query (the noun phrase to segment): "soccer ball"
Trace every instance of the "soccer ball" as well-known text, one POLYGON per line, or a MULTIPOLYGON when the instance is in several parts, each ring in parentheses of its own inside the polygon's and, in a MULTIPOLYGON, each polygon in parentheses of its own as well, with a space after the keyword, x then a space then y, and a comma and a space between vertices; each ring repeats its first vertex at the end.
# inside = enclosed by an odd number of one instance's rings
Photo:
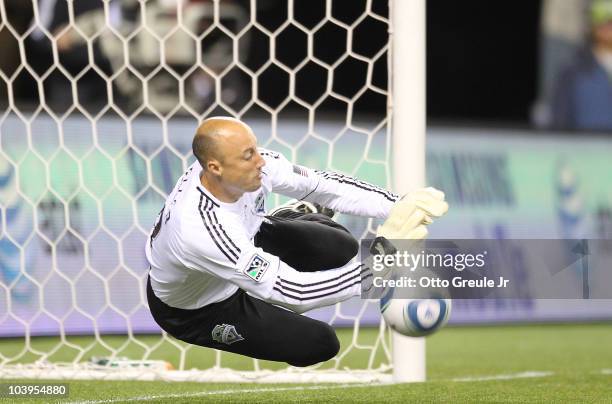
POLYGON ((451 299, 390 299, 381 299, 381 311, 387 325, 399 333, 407 336, 416 337, 425 336, 433 333, 442 327, 447 323, 451 309, 451 299))

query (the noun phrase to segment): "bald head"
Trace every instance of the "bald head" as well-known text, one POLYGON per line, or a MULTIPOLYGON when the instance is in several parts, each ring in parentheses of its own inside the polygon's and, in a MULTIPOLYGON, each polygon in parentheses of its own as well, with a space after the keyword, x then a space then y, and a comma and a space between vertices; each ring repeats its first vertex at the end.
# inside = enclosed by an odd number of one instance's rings
POLYGON ((259 153, 257 147, 257 140, 250 127, 237 119, 226 117, 215 117, 204 120, 197 130, 193 140, 193 152, 203 169, 200 178, 200 183, 222 202, 235 202, 246 192, 253 192, 262 186, 263 170, 265 161, 259 153))
POLYGON ((252 134, 250 127, 241 121, 230 117, 214 117, 204 120, 197 130, 193 140, 192 147, 193 153, 200 163, 202 168, 206 170, 207 162, 213 159, 223 163, 225 159, 224 151, 225 147, 229 145, 237 136, 243 136, 246 134, 252 134))

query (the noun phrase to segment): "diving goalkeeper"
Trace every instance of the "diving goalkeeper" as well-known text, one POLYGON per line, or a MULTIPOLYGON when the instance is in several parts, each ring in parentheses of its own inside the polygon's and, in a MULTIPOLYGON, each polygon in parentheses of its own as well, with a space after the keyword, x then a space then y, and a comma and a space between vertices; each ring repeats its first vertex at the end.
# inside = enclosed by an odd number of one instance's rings
POLYGON ((339 343, 334 331, 328 324, 299 314, 312 309, 333 304, 361 294, 360 282, 372 274, 355 259, 360 244, 347 230, 324 213, 329 211, 386 219, 376 236, 388 238, 424 238, 427 234, 426 225, 448 209, 442 192, 430 188, 414 191, 401 198, 389 191, 338 173, 315 170, 292 164, 278 153, 257 147, 257 140, 249 126, 234 118, 216 117, 205 120, 198 128, 193 141, 193 153, 197 159, 179 179, 157 218, 146 245, 146 255, 150 265, 146 294, 154 320, 169 334, 188 343, 227 351, 265 360, 286 362, 294 366, 307 366, 331 359, 339 352, 339 343), (271 191, 295 198, 298 202, 266 214, 265 201, 271 191))

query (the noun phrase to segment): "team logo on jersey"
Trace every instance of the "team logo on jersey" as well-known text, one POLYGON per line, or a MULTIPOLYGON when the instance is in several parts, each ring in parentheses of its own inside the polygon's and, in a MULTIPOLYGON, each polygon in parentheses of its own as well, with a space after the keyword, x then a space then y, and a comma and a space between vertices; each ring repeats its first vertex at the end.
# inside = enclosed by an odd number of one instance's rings
POLYGON ((269 262, 256 253, 247 266, 244 271, 245 275, 246 275, 257 282, 261 282, 262 279, 269 265, 269 262))
POLYGON ((263 191, 258 194, 255 200, 255 212, 258 213, 264 213, 265 211, 265 197, 263 191))
POLYGON ((227 324, 223 324, 215 326, 212 332, 212 340, 229 345, 239 341, 244 340, 244 338, 236 331, 235 326, 227 324))

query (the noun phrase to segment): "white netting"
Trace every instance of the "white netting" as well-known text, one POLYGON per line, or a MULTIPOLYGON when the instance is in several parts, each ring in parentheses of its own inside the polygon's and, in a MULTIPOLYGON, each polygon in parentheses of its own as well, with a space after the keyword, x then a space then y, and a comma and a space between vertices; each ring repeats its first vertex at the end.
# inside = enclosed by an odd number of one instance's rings
MULTIPOLYGON (((0 64, 0 349, 0 377, 117 377, 110 369, 124 369, 123 376, 138 378, 159 377, 219 381, 220 368, 240 368, 223 380, 312 381, 310 373, 292 368, 271 375, 267 369, 283 368, 212 351, 185 345, 159 332, 148 312, 144 290, 147 267, 143 254, 145 238, 166 195, 184 169, 192 162, 191 139, 198 122, 211 115, 235 115, 251 125, 263 146, 282 152, 291 160, 315 168, 338 171, 389 187, 389 147, 387 107, 388 8, 386 0, 311 0, 189 1, 185 0, 23 1, 0 0, 0 37, 6 58, 0 64), (164 364, 125 361, 123 357, 133 360, 160 360, 171 362, 176 371, 168 373, 164 364), (206 371, 194 377, 193 366, 206 371)), ((338 326, 342 344, 338 357, 314 370, 321 380, 364 381, 384 378, 366 371, 381 373, 389 369, 389 350, 379 318, 378 303, 355 300, 310 314, 338 326)), ((364 236, 372 226, 367 220, 340 217, 356 236, 364 236)))

